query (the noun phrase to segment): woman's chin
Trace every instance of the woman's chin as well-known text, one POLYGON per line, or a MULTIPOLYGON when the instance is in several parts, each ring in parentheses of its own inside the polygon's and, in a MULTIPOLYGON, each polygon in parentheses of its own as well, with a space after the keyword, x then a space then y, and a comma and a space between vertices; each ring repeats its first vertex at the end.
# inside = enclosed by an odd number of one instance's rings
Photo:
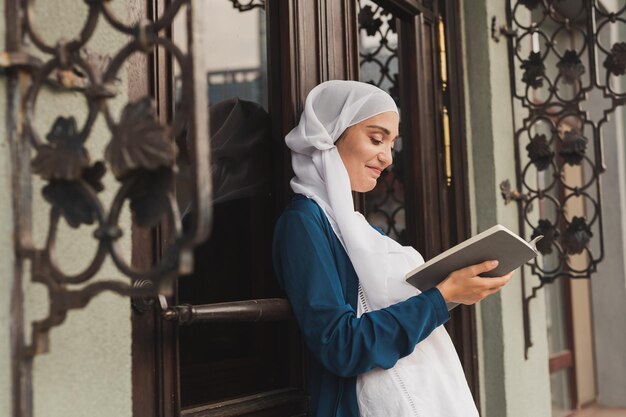
POLYGON ((353 187, 353 191, 357 192, 364 193, 371 191, 376 187, 377 182, 374 178, 372 181, 368 181, 367 183, 361 184, 357 187, 353 187))

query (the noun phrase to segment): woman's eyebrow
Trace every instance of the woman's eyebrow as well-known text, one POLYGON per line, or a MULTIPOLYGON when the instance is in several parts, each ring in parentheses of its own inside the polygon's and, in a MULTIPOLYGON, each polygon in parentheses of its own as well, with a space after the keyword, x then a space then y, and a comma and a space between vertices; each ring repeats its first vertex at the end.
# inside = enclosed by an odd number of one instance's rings
MULTIPOLYGON (((386 128, 382 126, 378 125, 368 125, 367 128, 373 128, 381 130, 384 133, 389 136, 391 132, 386 128)), ((399 138, 398 137, 397 135, 396 137, 392 139, 394 141, 399 138)))
POLYGON ((381 126, 377 125, 368 125, 367 128, 374 128, 378 129, 382 131, 387 135, 390 135, 391 132, 387 129, 381 126))

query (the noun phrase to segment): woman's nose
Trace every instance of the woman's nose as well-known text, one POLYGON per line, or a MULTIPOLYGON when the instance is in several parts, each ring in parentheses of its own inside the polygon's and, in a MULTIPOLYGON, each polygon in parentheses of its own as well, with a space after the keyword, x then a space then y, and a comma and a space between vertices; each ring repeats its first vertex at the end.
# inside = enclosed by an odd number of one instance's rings
POLYGON ((386 167, 392 164, 393 160, 392 150, 391 147, 387 147, 384 151, 380 152, 379 156, 379 160, 383 163, 384 163, 386 167))

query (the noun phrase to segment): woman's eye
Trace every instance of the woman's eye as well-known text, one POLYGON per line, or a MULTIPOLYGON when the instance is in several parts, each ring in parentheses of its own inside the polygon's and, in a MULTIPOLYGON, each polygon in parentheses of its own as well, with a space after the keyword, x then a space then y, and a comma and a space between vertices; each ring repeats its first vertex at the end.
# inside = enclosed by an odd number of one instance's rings
POLYGON ((371 138, 372 143, 376 145, 380 145, 384 143, 383 142, 382 140, 379 140, 375 138, 371 137, 370 140, 371 138))

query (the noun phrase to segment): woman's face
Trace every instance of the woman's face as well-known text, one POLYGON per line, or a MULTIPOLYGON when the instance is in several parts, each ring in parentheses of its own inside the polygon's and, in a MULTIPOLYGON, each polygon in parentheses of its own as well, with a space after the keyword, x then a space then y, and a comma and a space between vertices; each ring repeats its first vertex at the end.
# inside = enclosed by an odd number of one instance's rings
POLYGON ((352 191, 361 192, 371 191, 376 185, 377 180, 384 169, 391 165, 393 147, 398 135, 399 116, 394 112, 385 112, 367 119, 348 128, 340 139, 335 143, 349 176, 352 191))

